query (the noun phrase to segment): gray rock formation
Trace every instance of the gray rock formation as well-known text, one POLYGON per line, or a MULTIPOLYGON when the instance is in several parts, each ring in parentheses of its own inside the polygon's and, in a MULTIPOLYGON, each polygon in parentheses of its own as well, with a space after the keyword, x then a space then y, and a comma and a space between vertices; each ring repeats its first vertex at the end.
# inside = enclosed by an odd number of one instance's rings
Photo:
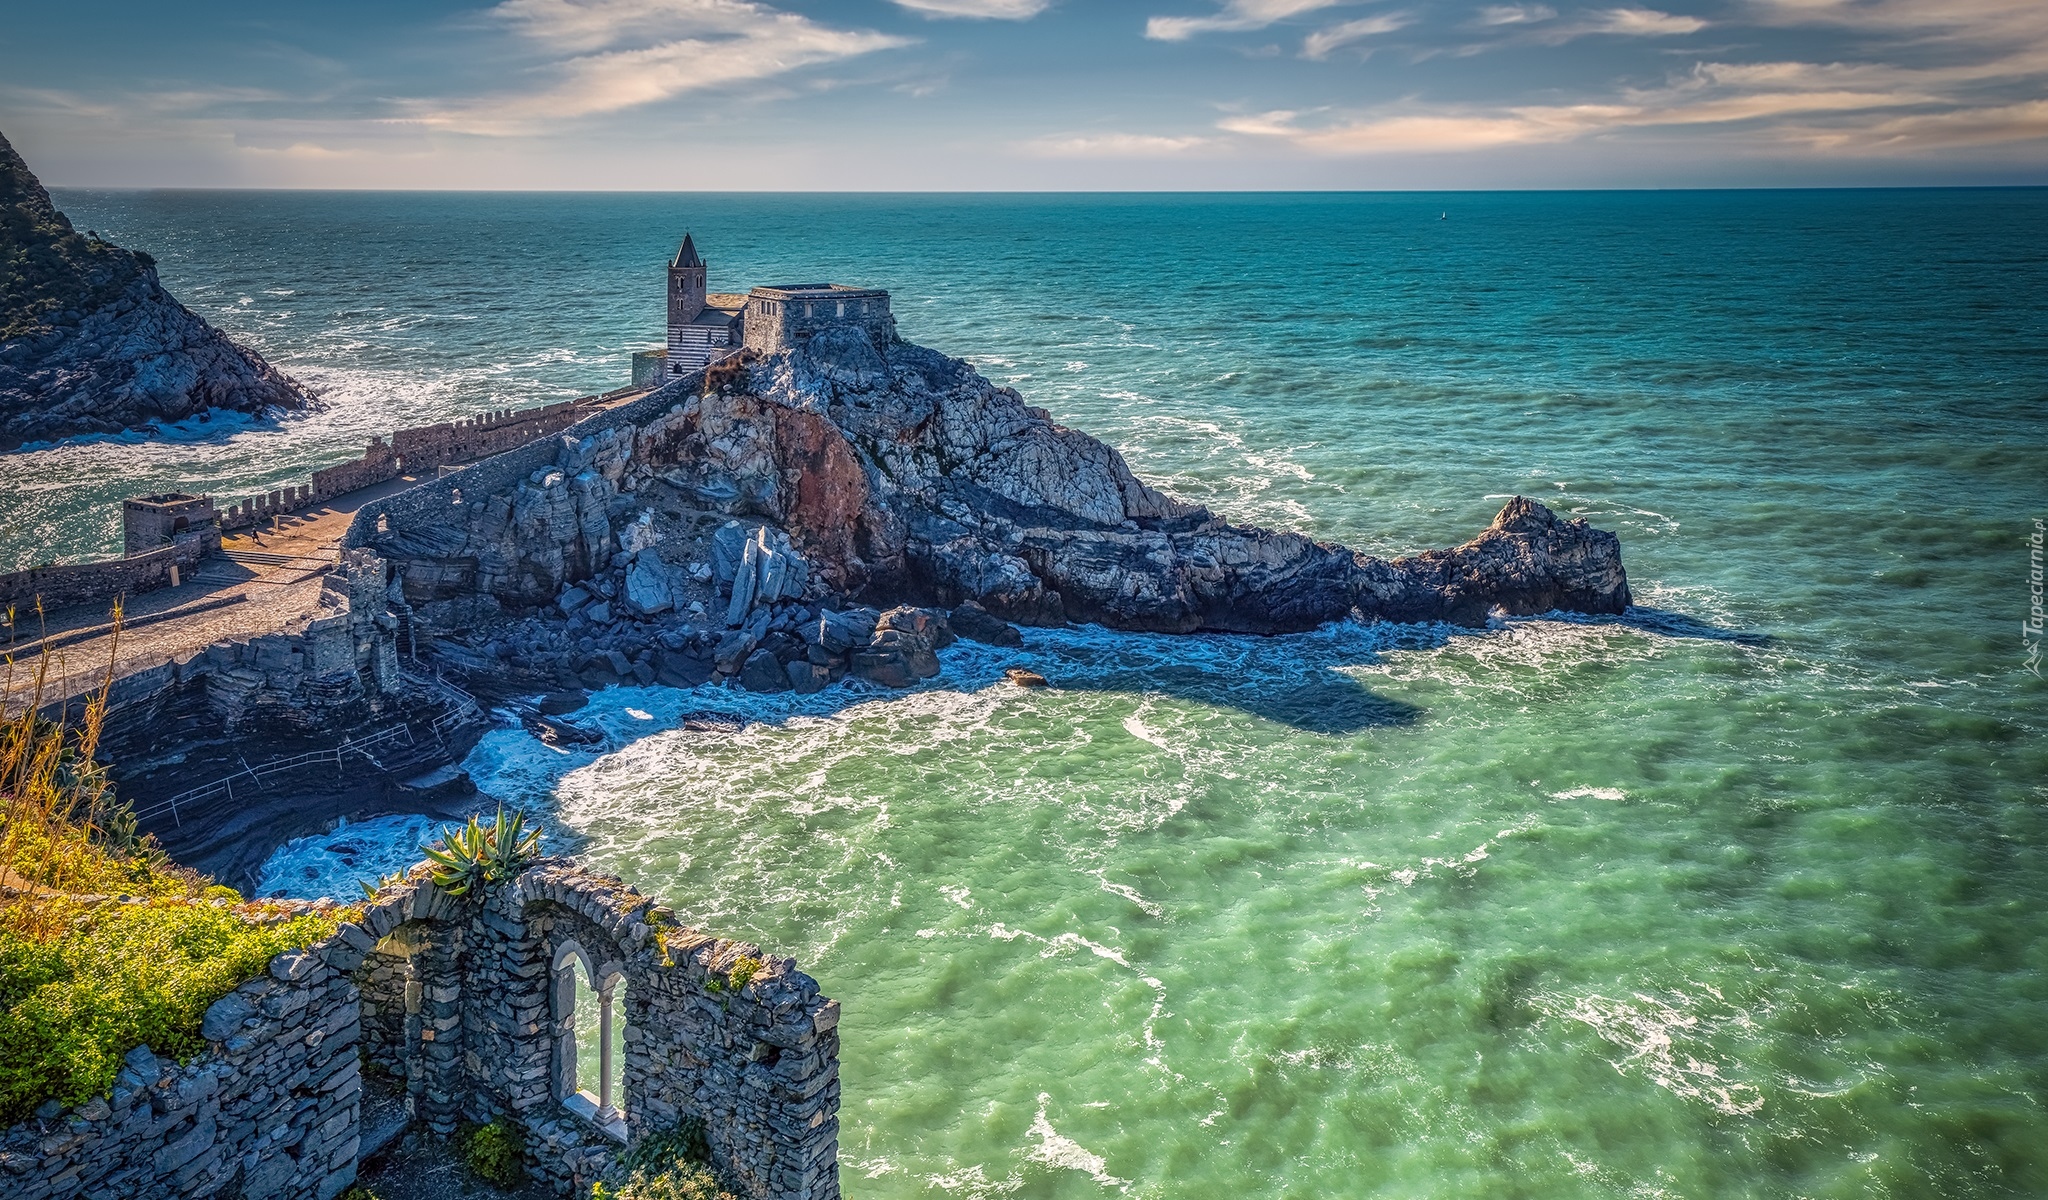
MULTIPOLYGON (((965 636, 999 645, 1018 644, 1009 623, 1095 622, 1126 630, 1288 633, 1346 617, 1481 625, 1491 613, 1621 612, 1631 601, 1616 537, 1516 497, 1478 537, 1458 547, 1388 561, 1296 534, 1236 525, 1162 494, 1136 478, 1118 453, 983 378, 967 364, 904 342, 881 354, 864 339, 820 335, 804 350, 778 352, 701 397, 687 380, 651 397, 630 421, 560 440, 553 463, 453 506, 425 500, 397 511, 365 540, 404 564, 406 596, 421 606, 481 593, 512 610, 570 612, 570 630, 667 612, 731 632, 700 648, 720 674, 735 676, 772 637, 783 668, 798 660, 899 686, 937 669, 927 657, 955 632, 885 619, 864 629, 846 601, 955 607, 965 636)), ((752 681, 773 685, 764 663, 752 681)))
POLYGON ((10 144, 0 135, 0 451, 38 440, 142 428, 220 408, 248 413, 309 407, 314 401, 300 385, 193 314, 161 287, 152 258, 76 232, 10 144))

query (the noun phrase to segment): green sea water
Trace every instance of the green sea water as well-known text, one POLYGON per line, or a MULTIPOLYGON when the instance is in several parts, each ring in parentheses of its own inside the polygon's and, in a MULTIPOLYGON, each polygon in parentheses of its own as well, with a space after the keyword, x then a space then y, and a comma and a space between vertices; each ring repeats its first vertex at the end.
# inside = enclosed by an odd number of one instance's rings
MULTIPOLYGON (((1032 631, 1022 652, 958 646, 927 688, 803 698, 623 688, 600 694, 587 718, 613 735, 603 753, 556 754, 513 728, 491 733, 468 765, 485 789, 538 809, 558 841, 669 900, 691 922, 794 956, 843 1006, 841 1170, 854 1197, 1891 1197, 2048 1195, 2048 748, 2043 685, 2027 660, 2031 535, 2048 516, 2048 261, 2042 192, 1343 197, 429 197, 65 195, 74 218, 160 252, 170 278, 285 366, 328 387, 335 409, 304 424, 52 448, 13 460, 17 528, 89 546, 100 518, 72 479, 189 481, 249 460, 282 474, 322 459, 317 431, 605 387, 658 321, 660 252, 688 224, 722 288, 795 272, 891 286, 906 335, 952 352, 1125 451, 1140 474, 1224 513, 1392 553, 1463 540, 1517 492, 1619 533, 1639 608, 1621 619, 1520 619, 1484 630, 1348 625, 1277 639, 1032 631), (712 707, 757 719, 737 736, 679 730, 678 714, 712 707), (1054 680, 1043 692, 1001 683, 1013 663, 1054 680)), ((320 891, 338 869, 322 838, 281 851, 270 884, 320 891)))

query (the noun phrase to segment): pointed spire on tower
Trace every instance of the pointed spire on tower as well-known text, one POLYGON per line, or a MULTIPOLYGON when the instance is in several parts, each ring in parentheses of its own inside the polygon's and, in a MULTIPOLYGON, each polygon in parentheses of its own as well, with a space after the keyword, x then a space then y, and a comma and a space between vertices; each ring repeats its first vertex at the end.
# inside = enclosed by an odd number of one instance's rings
POLYGON ((672 266, 679 268, 701 267, 705 265, 696 250, 691 235, 687 232, 672 266))

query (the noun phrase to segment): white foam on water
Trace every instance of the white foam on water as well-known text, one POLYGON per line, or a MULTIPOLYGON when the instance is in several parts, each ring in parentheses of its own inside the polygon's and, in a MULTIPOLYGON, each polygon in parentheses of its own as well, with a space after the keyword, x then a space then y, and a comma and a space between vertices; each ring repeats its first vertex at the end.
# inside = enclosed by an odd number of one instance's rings
POLYGON ((348 903, 361 897, 360 880, 373 884, 384 875, 405 871, 421 860, 420 845, 437 839, 443 822, 429 816, 402 815, 375 818, 351 825, 344 823, 331 833, 295 838, 274 851, 261 866, 255 895, 266 897, 282 892, 288 897, 302 899, 331 897, 348 903))
POLYGON ((1766 1100, 1762 1088, 1741 1079, 1742 1063, 1714 1050, 1714 1041, 1742 1036, 1758 1028, 1754 1014, 1727 1000, 1719 988, 1699 983, 1693 991, 1672 988, 1659 992, 1636 992, 1617 998, 1594 992, 1570 997, 1548 992, 1531 998, 1532 1005, 1554 1019, 1584 1024, 1606 1041, 1628 1052, 1612 1064, 1623 1076, 1636 1072, 1676 1095, 1700 1102, 1725 1115, 1751 1115, 1762 1109, 1766 1100))
POLYGON ((1105 1158, 1091 1152, 1072 1139, 1057 1133, 1046 1115, 1051 1096, 1042 1092, 1038 1096, 1039 1108, 1029 1134, 1041 1140, 1026 1156, 1027 1160, 1065 1169, 1077 1170, 1088 1174, 1099 1184, 1124 1190, 1130 1182, 1107 1174, 1105 1158))
POLYGON ((1627 793, 1619 788, 1582 786, 1561 791, 1549 793, 1551 799, 1561 801, 1588 798, 1619 802, 1627 799, 1627 793))

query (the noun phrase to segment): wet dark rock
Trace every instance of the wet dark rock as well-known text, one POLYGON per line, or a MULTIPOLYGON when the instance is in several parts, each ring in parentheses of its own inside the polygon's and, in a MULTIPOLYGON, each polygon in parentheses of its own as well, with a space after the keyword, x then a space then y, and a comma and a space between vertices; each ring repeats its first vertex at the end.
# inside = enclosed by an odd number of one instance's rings
POLYGON ((1015 648, 1023 646, 1022 634, 1014 626, 991 615, 975 601, 968 600, 955 607, 948 616, 948 623, 953 632, 963 639, 993 646, 1015 648))
POLYGON ((754 651, 746 660, 740 672, 739 681, 746 690, 754 692, 777 692, 790 690, 792 681, 782 664, 771 650, 762 649, 754 651))

